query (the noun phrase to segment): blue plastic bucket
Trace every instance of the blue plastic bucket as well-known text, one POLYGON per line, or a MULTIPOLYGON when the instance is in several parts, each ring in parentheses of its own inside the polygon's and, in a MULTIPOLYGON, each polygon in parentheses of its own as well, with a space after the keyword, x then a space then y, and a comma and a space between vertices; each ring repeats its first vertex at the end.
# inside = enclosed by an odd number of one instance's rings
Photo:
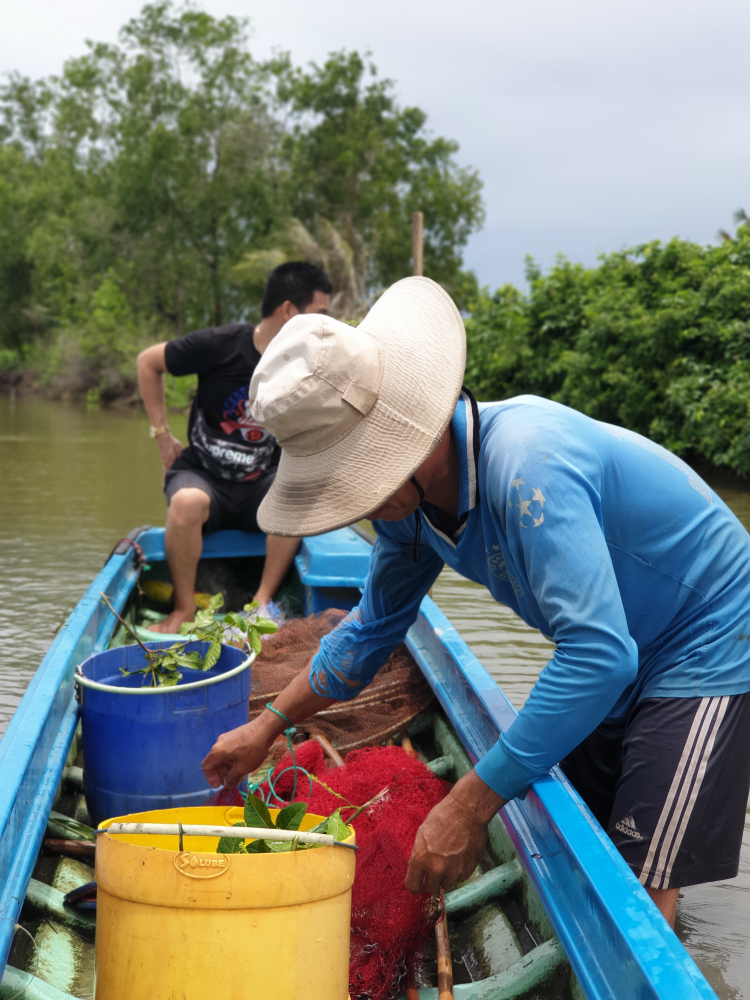
MULTIPOLYGON (((220 734, 247 723, 251 685, 250 664, 255 656, 225 644, 216 665, 209 671, 182 670, 183 678, 176 687, 144 687, 144 674, 124 676, 120 669, 138 670, 147 664, 142 648, 132 644, 90 656, 79 668, 78 677, 82 700, 81 712, 84 760, 84 789, 89 814, 94 825, 109 817, 150 810, 203 804, 210 791, 201 769, 202 760, 220 734)), ((205 642, 191 642, 184 651, 198 650, 204 656, 209 644, 205 642)), ((169 648, 173 642, 147 642, 148 649, 169 648)))

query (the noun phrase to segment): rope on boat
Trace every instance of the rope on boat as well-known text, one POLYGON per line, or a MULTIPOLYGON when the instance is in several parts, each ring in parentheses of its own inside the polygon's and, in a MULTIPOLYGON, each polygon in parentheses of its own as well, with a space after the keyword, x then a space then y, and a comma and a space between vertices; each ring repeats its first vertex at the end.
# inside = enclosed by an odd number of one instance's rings
POLYGON ((230 838, 245 840, 249 839, 275 841, 292 841, 296 840, 300 843, 323 846, 336 846, 356 850, 358 846, 338 841, 331 835, 327 834, 287 830, 233 826, 221 826, 178 824, 134 823, 112 823, 109 827, 95 831, 97 835, 103 834, 122 835, 158 835, 179 837, 180 831, 184 836, 230 838))

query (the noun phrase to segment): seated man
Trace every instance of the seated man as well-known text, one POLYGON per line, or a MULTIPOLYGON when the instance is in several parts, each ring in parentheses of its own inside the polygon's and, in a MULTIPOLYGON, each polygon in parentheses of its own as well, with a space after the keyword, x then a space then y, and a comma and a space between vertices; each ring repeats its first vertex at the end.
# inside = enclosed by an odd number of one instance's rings
MULTIPOLYGON (((202 551, 202 535, 221 529, 257 530, 256 513, 275 476, 280 452, 274 437, 253 418, 247 405, 249 382, 264 350, 287 321, 299 313, 327 313, 332 286, 326 275, 318 268, 303 262, 289 262, 278 267, 270 274, 262 300, 262 320, 258 326, 241 323, 196 331, 174 340, 145 349, 137 359, 140 390, 165 471, 164 485, 168 506, 164 546, 174 586, 174 610, 163 622, 150 626, 153 632, 178 633, 182 624, 193 620, 196 608, 194 598, 197 567, 202 551), (177 376, 198 374, 198 386, 188 425, 189 444, 186 448, 169 432, 164 387, 164 372, 177 376)), ((269 535, 266 542, 266 561, 256 599, 263 607, 269 603, 283 580, 299 546, 299 539, 269 535)))
MULTIPOLYGON (((555 641, 556 648, 519 715, 495 745, 431 812, 416 837, 406 888, 435 894, 469 877, 482 853, 490 817, 559 762, 643 885, 672 925, 680 887, 736 876, 750 782, 750 537, 734 515, 689 466, 660 446, 636 434, 534 395, 478 405, 462 386, 466 341, 461 317, 444 290, 426 278, 408 278, 385 292, 356 331, 325 317, 297 317, 281 335, 258 366, 249 391, 253 415, 276 434, 282 451, 277 478, 258 512, 261 527, 291 536, 329 531, 369 515, 378 534, 361 603, 322 642, 310 665, 277 697, 273 708, 295 724, 363 689, 415 622, 422 599, 446 562, 555 641)), ((202 764, 210 784, 231 787, 262 763, 273 741, 290 723, 268 708, 250 723, 221 736, 202 764)))

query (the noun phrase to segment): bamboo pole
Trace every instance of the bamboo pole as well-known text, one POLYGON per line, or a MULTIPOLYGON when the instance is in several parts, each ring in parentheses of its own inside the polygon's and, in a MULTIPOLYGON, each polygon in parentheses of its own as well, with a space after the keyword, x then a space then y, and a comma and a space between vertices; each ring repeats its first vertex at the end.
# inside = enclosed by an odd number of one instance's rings
MULTIPOLYGON (((446 914, 443 904, 443 912, 435 927, 438 973, 438 1000, 454 1000, 452 961, 446 914)), ((443 896, 441 889, 441 903, 443 903, 443 896)))
POLYGON ((300 843, 319 846, 340 846, 356 849, 355 845, 346 844, 337 840, 331 835, 302 831, 244 827, 232 827, 186 824, 182 825, 139 823, 112 823, 109 827, 97 830, 96 834, 127 835, 193 836, 198 837, 227 837, 235 839, 258 839, 274 841, 299 841, 300 843))
POLYGON ((424 219, 422 211, 414 212, 412 217, 413 276, 423 276, 423 225, 424 219))
POLYGON ((322 748, 325 754, 332 763, 334 767, 339 767, 344 765, 344 760, 336 749, 328 739, 320 733, 315 733, 312 737, 322 748))

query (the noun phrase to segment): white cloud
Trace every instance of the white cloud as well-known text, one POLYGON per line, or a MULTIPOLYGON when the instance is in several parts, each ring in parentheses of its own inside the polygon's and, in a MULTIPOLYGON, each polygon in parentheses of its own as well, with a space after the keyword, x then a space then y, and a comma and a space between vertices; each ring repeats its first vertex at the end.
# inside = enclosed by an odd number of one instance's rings
MULTIPOLYGON (((746 68, 750 7, 741 0, 608 0, 536 0, 530 3, 466 0, 460 4, 436 0, 326 0, 317 4, 290 0, 252 6, 231 0, 211 0, 201 5, 216 15, 250 16, 254 26, 253 49, 261 58, 275 47, 290 50, 296 62, 324 59, 327 52, 342 48, 370 49, 381 72, 395 80, 401 102, 425 108, 433 131, 459 140, 461 161, 477 166, 485 182, 488 219, 485 230, 472 239, 466 259, 485 283, 521 282, 526 252, 547 266, 558 252, 591 264, 599 252, 650 239, 679 235, 702 242, 711 241, 741 204, 750 208, 750 129, 748 123, 750 84, 746 68)), ((119 26, 141 8, 137 1, 27 0, 22 4, 4 6, 0 36, 0 68, 38 76, 58 71, 65 57, 81 52, 84 37, 113 40, 119 26)))

